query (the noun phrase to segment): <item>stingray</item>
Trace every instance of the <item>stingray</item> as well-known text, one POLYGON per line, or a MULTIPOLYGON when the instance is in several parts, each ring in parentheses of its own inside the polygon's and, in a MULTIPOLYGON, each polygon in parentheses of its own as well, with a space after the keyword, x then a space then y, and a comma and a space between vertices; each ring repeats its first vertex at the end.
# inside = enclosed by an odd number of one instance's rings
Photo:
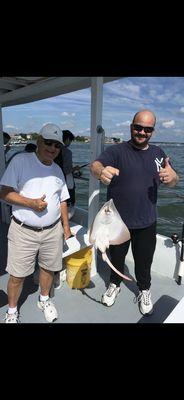
POLYGON ((130 233, 127 227, 123 221, 121 217, 114 204, 113 199, 111 199, 105 203, 99 211, 94 220, 91 226, 89 234, 89 240, 91 244, 94 244, 95 248, 100 250, 102 254, 102 259, 119 275, 123 278, 129 280, 133 280, 128 277, 117 270, 111 262, 108 257, 106 253, 106 249, 109 248, 109 244, 115 245, 122 244, 130 239, 130 233))

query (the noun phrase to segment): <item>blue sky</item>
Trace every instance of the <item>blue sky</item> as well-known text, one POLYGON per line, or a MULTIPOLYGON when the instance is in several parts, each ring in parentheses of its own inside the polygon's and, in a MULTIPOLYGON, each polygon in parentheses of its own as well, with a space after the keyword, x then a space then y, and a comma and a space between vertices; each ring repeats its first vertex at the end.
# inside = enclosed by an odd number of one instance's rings
MULTIPOLYGON (((156 129, 151 141, 184 142, 184 77, 127 77, 105 84, 103 92, 104 97, 103 106, 103 119, 102 123, 106 136, 117 136, 124 140, 130 139, 130 130, 129 126, 135 113, 142 109, 149 109, 153 111, 157 118, 156 129)), ((3 130, 11 134, 20 132, 25 133, 34 132, 38 132, 43 124, 47 122, 52 122, 58 124, 63 129, 69 129, 76 135, 90 135, 90 89, 83 90, 43 100, 16 106, 3 108, 3 130)))

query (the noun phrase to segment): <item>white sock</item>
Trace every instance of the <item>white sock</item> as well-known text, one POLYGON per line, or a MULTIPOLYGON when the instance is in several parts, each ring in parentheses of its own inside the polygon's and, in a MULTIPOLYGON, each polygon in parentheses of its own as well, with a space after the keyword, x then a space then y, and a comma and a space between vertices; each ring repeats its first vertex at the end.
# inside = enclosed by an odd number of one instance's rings
POLYGON ((40 301, 44 301, 43 302, 48 300, 49 298, 49 296, 48 295, 44 296, 40 294, 40 301))
POLYGON ((16 313, 17 309, 17 307, 12 307, 14 308, 10 307, 8 309, 8 314, 12 314, 16 313))

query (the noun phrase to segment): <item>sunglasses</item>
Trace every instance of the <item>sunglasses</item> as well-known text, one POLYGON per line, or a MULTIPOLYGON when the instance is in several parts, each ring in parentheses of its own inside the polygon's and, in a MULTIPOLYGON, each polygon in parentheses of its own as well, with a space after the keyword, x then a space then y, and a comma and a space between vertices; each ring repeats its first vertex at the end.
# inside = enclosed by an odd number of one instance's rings
POLYGON ((61 144, 57 141, 47 139, 43 139, 45 145, 50 146, 52 146, 54 143, 54 147, 57 149, 61 149, 61 144))
POLYGON ((154 131, 154 127, 145 127, 138 124, 133 124, 133 129, 137 131, 137 132, 141 132, 143 129, 145 133, 152 133, 154 131))

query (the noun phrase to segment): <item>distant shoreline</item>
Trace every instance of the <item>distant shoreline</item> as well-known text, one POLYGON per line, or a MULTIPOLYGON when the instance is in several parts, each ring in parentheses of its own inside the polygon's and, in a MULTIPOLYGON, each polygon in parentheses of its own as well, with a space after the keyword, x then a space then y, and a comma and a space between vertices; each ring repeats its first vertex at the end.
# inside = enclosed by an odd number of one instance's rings
MULTIPOLYGON (((150 144, 158 144, 163 145, 161 144, 170 145, 175 145, 179 144, 180 145, 184 145, 184 142, 176 142, 154 141, 150 141, 150 144)), ((28 143, 33 142, 31 143, 36 143, 36 140, 28 140, 24 142, 13 142, 9 144, 10 147, 15 146, 22 146, 27 144, 28 143)), ((76 140, 73 142, 77 144, 82 144, 87 145, 85 144, 90 144, 90 141, 86 142, 83 142, 76 140)), ((119 143, 112 142, 107 140, 106 142, 105 140, 105 144, 116 144, 125 142, 127 141, 117 142, 119 143)))

